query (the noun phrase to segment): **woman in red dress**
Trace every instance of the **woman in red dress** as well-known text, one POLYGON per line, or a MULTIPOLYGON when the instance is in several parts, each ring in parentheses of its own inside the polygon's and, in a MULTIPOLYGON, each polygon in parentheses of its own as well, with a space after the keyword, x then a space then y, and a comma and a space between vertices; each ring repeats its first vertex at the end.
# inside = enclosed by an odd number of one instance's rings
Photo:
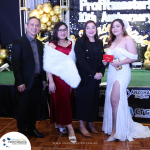
MULTIPOLYGON (((44 68, 46 71, 48 76, 49 82, 49 91, 51 92, 50 111, 50 123, 52 123, 56 122, 55 128, 59 128, 60 132, 65 133, 67 132, 63 125, 66 125, 68 129, 69 133, 69 138, 70 142, 74 143, 77 142, 73 127, 72 126, 72 111, 71 104, 73 96, 73 91, 71 87, 72 83, 73 81, 74 83, 74 72, 73 74, 67 73, 69 64, 69 67, 72 62, 72 66, 70 69, 71 73, 73 68, 76 73, 78 82, 75 86, 73 85, 72 87, 77 87, 80 81, 78 80, 81 76, 79 76, 74 62, 73 59, 75 59, 74 48, 73 41, 68 40, 67 36, 68 34, 67 28, 68 30, 68 28, 66 24, 62 22, 59 22, 55 25, 54 30, 53 37, 53 41, 45 44, 45 48, 44 53, 47 53, 46 50, 50 53, 51 58, 47 58, 49 59, 48 64, 47 64, 46 61, 43 63, 51 66, 51 67, 48 66, 51 70, 46 69, 45 65, 44 68), (54 60, 51 62, 49 61, 54 60)), ((46 60, 46 57, 48 57, 48 54, 44 54, 44 60, 46 60)))

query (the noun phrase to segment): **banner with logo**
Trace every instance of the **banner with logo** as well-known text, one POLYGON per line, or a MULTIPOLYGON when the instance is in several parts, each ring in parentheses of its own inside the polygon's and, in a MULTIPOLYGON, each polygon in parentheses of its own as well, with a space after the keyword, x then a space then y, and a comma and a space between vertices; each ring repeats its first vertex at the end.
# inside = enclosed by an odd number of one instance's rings
MULTIPOLYGON (((128 87, 127 90, 128 103, 130 108, 131 116, 132 114, 133 118, 150 118, 150 88, 142 87, 144 88, 140 87, 128 87)), ((104 106, 105 96, 106 87, 102 86, 100 87, 99 106, 99 117, 103 117, 104 110, 104 106)))

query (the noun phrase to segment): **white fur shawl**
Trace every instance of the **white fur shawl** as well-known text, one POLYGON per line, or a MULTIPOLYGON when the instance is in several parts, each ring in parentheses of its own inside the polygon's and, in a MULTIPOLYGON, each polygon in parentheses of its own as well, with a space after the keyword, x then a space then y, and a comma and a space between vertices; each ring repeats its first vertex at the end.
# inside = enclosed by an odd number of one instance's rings
POLYGON ((78 71, 75 64, 76 59, 75 58, 74 47, 74 43, 72 39, 68 39, 71 41, 72 41, 72 48, 69 54, 70 55, 67 55, 59 51, 48 46, 48 42, 46 43, 45 44, 43 59, 43 68, 44 70, 53 74, 60 77, 63 80, 69 85, 73 88, 74 88, 78 87, 79 83, 80 83, 81 79, 79 75, 78 71))

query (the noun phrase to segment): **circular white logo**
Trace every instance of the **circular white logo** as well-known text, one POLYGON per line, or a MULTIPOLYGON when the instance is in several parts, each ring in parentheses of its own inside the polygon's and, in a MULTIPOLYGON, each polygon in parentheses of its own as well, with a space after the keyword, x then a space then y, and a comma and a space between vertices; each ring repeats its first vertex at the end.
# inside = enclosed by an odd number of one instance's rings
POLYGON ((31 150, 31 146, 30 142, 26 136, 18 132, 11 132, 7 133, 1 137, 0 142, 0 150, 31 150))

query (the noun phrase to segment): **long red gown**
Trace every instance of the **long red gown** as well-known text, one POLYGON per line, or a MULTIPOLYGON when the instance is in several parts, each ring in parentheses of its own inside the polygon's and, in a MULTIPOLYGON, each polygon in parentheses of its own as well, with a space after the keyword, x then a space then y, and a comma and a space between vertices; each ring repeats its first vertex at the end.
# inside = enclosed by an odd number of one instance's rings
MULTIPOLYGON (((67 125, 72 123, 72 111, 73 111, 72 107, 73 105, 76 106, 72 103, 74 103, 74 92, 70 86, 66 83, 60 77, 53 75, 53 78, 56 88, 55 94, 51 92, 50 107, 50 123, 55 123, 56 121, 56 124, 67 125)), ((58 45, 57 44, 55 49, 67 55, 68 55, 71 50, 72 45, 72 41, 71 44, 69 46, 65 47, 63 47, 58 45)), ((53 41, 52 43, 54 43, 53 41)))

